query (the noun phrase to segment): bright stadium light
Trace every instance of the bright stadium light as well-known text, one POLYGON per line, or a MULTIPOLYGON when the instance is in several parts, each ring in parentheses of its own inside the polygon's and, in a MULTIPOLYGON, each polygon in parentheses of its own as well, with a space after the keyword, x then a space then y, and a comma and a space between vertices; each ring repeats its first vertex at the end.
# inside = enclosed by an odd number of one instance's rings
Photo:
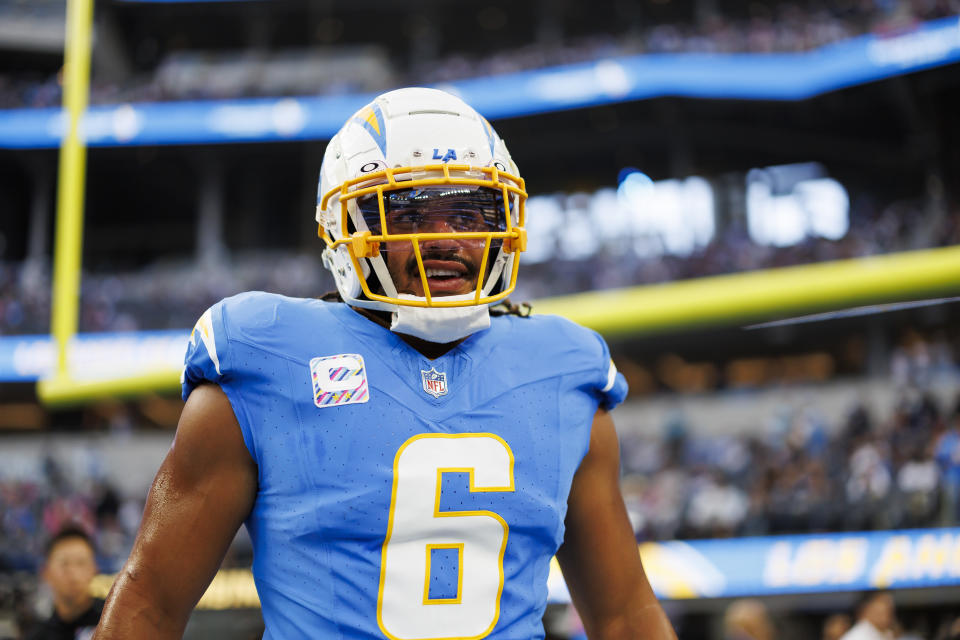
POLYGON ((522 261, 526 264, 540 263, 552 258, 556 255, 556 234, 563 221, 564 214, 556 195, 530 196, 526 202, 526 226, 529 239, 527 249, 522 255, 522 261))
POLYGON ((794 190, 809 215, 809 225, 811 234, 819 236, 832 240, 838 240, 847 234, 849 227, 849 196, 843 186, 836 180, 829 178, 824 178, 816 180, 809 180, 798 183, 794 190))
POLYGON ((681 256, 689 255, 698 248, 706 245, 712 238, 715 230, 714 217, 714 201, 712 188, 705 179, 693 177, 682 180, 667 180, 655 182, 641 172, 635 171, 625 174, 618 188, 618 198, 621 205, 630 214, 636 250, 641 257, 659 255, 664 253, 681 256))
POLYGON ((844 187, 836 180, 822 176, 823 168, 815 162, 751 170, 747 176, 746 193, 747 225, 750 236, 756 243, 781 247, 794 246, 809 237, 821 237, 836 241, 846 235, 849 228, 849 197, 844 187))
POLYGON ((591 258, 602 252, 606 255, 622 255, 630 251, 641 257, 656 257, 665 254, 687 256, 710 242, 715 232, 713 189, 708 181, 700 177, 655 182, 637 169, 622 171, 619 187, 602 188, 592 193, 557 194, 533 196, 527 200, 527 227, 531 243, 521 259, 528 264, 540 263, 558 255, 565 260, 583 260, 591 258))
POLYGON ((566 258, 573 260, 583 260, 594 256, 600 248, 600 241, 597 235, 590 213, 591 194, 581 192, 567 195, 565 210, 566 218, 559 232, 560 253, 566 258))
POLYGON ((782 247, 790 246, 800 243, 806 236, 806 214, 792 192, 781 196, 773 192, 770 184, 761 180, 748 181, 746 196, 748 231, 752 239, 758 244, 782 247))
POLYGON ((712 189, 706 180, 696 177, 692 177, 685 180, 667 180, 654 183, 653 199, 650 206, 655 217, 655 225, 662 237, 667 253, 679 256, 688 256, 698 248, 707 244, 714 235, 714 206, 712 189))
POLYGON ((631 228, 631 216, 629 211, 621 206, 617 190, 611 187, 599 189, 591 198, 590 213, 594 223, 594 227, 603 245, 602 249, 607 256, 620 256, 631 251, 631 238, 623 231, 631 228))

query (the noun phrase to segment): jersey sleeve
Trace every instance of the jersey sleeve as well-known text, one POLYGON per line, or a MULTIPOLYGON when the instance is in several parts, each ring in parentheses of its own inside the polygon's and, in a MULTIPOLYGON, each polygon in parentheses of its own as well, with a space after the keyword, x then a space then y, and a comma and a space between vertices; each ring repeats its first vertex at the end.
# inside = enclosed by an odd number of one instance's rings
POLYGON ((560 316, 546 315, 539 316, 541 324, 531 327, 531 331, 524 336, 526 347, 552 354, 549 366, 556 371, 563 371, 573 387, 593 398, 601 409, 610 410, 623 402, 627 395, 628 387, 626 380, 613 363, 608 345, 600 334, 560 316))
POLYGON ((594 331, 593 336, 599 342, 600 350, 595 377, 595 393, 598 398, 600 407, 609 411, 624 401, 628 392, 628 386, 625 378, 617 369, 610 355, 609 348, 604 339, 594 331))
POLYGON ((223 302, 208 308, 200 317, 191 333, 185 356, 183 371, 181 377, 182 397, 185 402, 192 391, 201 383, 210 382, 221 385, 227 372, 227 363, 225 359, 228 354, 227 339, 223 315, 223 302))
POLYGON ((258 373, 251 365, 250 343, 268 342, 269 330, 276 318, 277 297, 259 292, 247 292, 221 300, 202 314, 194 327, 187 347, 181 379, 182 397, 185 402, 195 388, 204 383, 216 383, 228 398, 247 447, 255 461, 259 461, 257 439, 249 410, 250 396, 256 396, 255 384, 258 373))

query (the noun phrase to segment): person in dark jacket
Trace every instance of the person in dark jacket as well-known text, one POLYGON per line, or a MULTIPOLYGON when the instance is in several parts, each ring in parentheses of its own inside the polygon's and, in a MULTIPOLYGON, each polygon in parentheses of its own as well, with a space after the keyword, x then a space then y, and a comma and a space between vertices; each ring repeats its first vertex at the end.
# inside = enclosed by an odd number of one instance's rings
POLYGON ((91 637, 100 618, 104 602, 93 597, 90 592, 90 585, 97 572, 94 547, 90 537, 81 527, 70 525, 63 528, 51 538, 47 545, 42 576, 53 596, 54 610, 50 618, 42 622, 27 635, 27 640, 86 640, 91 637))

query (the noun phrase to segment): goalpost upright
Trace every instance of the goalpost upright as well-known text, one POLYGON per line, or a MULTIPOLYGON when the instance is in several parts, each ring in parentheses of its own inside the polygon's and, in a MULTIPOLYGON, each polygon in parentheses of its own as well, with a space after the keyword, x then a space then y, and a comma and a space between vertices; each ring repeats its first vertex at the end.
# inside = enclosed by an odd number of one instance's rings
POLYGON ((63 113, 65 129, 60 148, 58 179, 51 318, 51 333, 56 346, 57 357, 53 376, 38 382, 38 395, 44 400, 55 398, 59 389, 69 386, 70 372, 68 359, 70 344, 77 332, 79 307, 86 163, 86 146, 80 128, 88 102, 92 33, 93 0, 68 0, 67 5, 63 83, 63 113))

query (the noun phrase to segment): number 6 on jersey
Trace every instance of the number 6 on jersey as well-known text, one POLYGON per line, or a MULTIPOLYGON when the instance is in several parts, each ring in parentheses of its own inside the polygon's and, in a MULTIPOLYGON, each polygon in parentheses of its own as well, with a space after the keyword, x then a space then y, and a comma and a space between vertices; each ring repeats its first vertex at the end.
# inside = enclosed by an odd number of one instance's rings
POLYGON ((378 622, 382 632, 393 640, 478 639, 490 634, 497 622, 504 579, 503 561, 509 528, 501 516, 490 511, 440 511, 442 476, 449 471, 469 474, 469 492, 514 492, 513 454, 506 442, 498 436, 487 433, 470 434, 421 434, 408 439, 397 452, 394 463, 393 489, 387 533, 382 552, 378 607, 378 622), (431 594, 431 553, 437 550, 453 550, 456 554, 457 579, 454 592, 439 597, 431 594))

